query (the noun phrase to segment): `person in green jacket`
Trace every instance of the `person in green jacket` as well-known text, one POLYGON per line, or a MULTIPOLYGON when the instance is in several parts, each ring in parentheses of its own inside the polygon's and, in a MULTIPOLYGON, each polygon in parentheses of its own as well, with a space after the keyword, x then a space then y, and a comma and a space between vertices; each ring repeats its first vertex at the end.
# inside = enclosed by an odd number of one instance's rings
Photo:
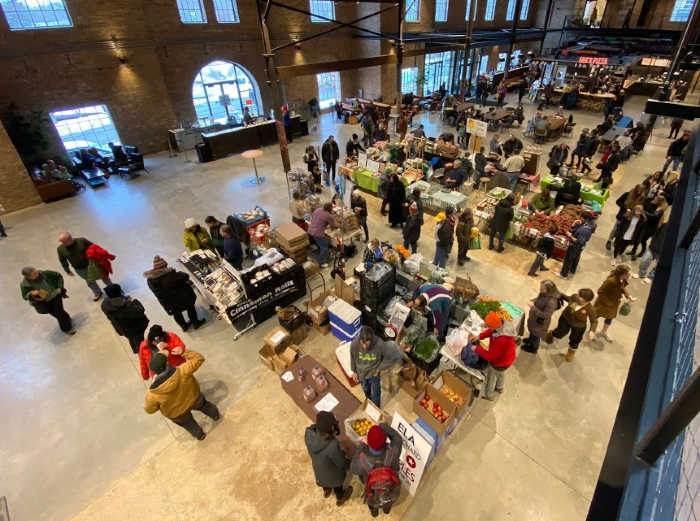
POLYGON ((71 317, 63 308, 63 298, 65 298, 65 292, 63 278, 60 273, 48 270, 38 270, 33 267, 24 267, 22 271, 23 278, 20 284, 22 298, 28 301, 38 314, 50 314, 56 318, 62 331, 70 335, 75 334, 71 317))
POLYGON ((529 203, 529 207, 531 211, 540 212, 549 215, 554 209, 554 202, 549 189, 545 187, 546 188, 542 188, 541 192, 535 194, 529 203))
POLYGON ((214 248, 210 234, 196 222, 195 218, 189 218, 184 221, 185 228, 183 238, 184 245, 190 252, 201 249, 210 249, 214 252, 214 248))
POLYGON ((221 227, 223 223, 219 221, 219 220, 212 216, 207 216, 205 219, 205 223, 209 229, 209 231, 211 238, 211 243, 213 247, 217 252, 219 256, 223 256, 224 249, 223 251, 224 238, 221 234, 221 227))

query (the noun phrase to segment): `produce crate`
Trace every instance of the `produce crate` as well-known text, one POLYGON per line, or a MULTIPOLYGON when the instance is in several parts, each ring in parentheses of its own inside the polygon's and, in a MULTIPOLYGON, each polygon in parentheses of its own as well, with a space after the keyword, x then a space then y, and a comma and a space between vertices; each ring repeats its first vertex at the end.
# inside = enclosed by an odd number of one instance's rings
POLYGON ((374 425, 378 425, 386 420, 386 414, 373 403, 366 398, 363 405, 348 417, 344 421, 346 435, 351 441, 357 445, 361 442, 366 442, 366 434, 362 436, 355 432, 351 425, 358 420, 365 420, 374 425))

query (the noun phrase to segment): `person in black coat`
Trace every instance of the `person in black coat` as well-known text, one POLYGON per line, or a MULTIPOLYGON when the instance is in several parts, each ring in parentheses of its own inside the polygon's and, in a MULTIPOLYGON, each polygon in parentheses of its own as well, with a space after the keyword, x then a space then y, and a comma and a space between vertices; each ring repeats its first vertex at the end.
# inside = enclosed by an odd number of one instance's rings
POLYGON ((405 188, 403 184, 399 179, 397 174, 392 174, 387 189, 387 198, 389 205, 389 222, 392 228, 403 223, 404 218, 403 211, 403 207, 405 200, 405 188))
POLYGON ((617 169, 621 161, 620 148, 619 143, 613 142, 612 151, 608 157, 604 165, 602 166, 600 175, 596 182, 601 182, 601 187, 603 190, 613 183, 613 174, 617 169))
POLYGON ((144 276, 150 289, 166 312, 174 318, 183 331, 187 331, 191 327, 197 329, 205 323, 205 319, 198 319, 195 307, 196 295, 190 283, 189 277, 186 273, 176 271, 168 266, 165 260, 156 255, 153 260, 153 269, 145 272, 144 276), (185 320, 183 312, 187 312, 189 322, 185 320))
POLYGON ((335 186, 336 164, 339 158, 339 148, 337 143, 331 134, 323 144, 321 151, 321 156, 326 168, 326 172, 332 175, 332 185, 335 186))
POLYGON ((644 228, 645 217, 644 210, 642 205, 637 205, 631 210, 627 210, 618 227, 616 233, 613 246, 613 265, 616 265, 616 259, 623 254, 625 250, 629 245, 638 243, 644 228))
POLYGON ((420 237, 422 221, 422 217, 416 203, 412 202, 409 207, 409 215, 403 227, 403 245, 407 250, 410 246, 412 254, 417 252, 417 243, 420 237))
POLYGON ((572 204, 578 204, 580 198, 581 184, 576 177, 570 177, 565 178, 564 183, 561 189, 557 191, 557 194, 555 198, 555 206, 557 207, 561 205, 572 204))
POLYGON ((494 250, 494 237, 498 238, 499 245, 497 249, 499 253, 504 251, 503 242, 510 222, 514 216, 513 203, 514 199, 512 194, 509 194, 506 198, 502 199, 497 205, 495 209, 494 216, 489 223, 489 249, 494 250))
POLYGON ((445 219, 437 225, 436 232, 436 249, 433 264, 444 269, 446 266, 446 262, 454 243, 456 218, 453 206, 448 206, 445 211, 445 219))
POLYGON ((139 347, 144 338, 145 331, 149 323, 149 320, 145 313, 143 305, 137 300, 123 294, 121 287, 117 284, 110 284, 105 287, 106 298, 102 301, 101 308, 103 312, 111 322, 115 330, 119 335, 127 338, 133 353, 137 354, 139 351, 139 347))
POLYGON ((588 148, 591 137, 589 134, 589 130, 584 128, 582 131, 575 148, 574 149, 571 154, 570 161, 568 164, 569 167, 573 167, 574 162, 574 158, 577 157, 576 166, 578 168, 580 168, 583 157, 585 157, 585 153, 588 148))
POLYGON ((221 228, 221 234, 223 238, 223 247, 222 247, 224 259, 232 265, 235 269, 240 270, 242 269, 243 255, 243 250, 240 242, 236 236, 232 228, 228 225, 223 225, 221 228))
POLYGON ((639 235, 636 242, 634 242, 631 252, 632 260, 642 257, 646 250, 648 240, 654 236, 659 226, 664 213, 668 207, 668 203, 663 195, 660 195, 655 198, 646 201, 643 205, 645 218, 639 235), (637 249, 640 245, 641 251, 637 255, 637 249))
POLYGON ((353 157, 358 155, 360 151, 364 152, 365 150, 361 143, 360 143, 358 135, 353 133, 351 139, 347 141, 346 148, 346 157, 353 157))
POLYGON ((569 148, 567 144, 563 143, 558 145, 554 145, 550 152, 549 157, 547 164, 550 170, 551 175, 556 176, 559 172, 561 165, 565 163, 568 153, 569 148))
POLYGON ((354 489, 350 486, 344 489, 344 484, 348 470, 350 466, 350 461, 343 451, 336 437, 340 432, 337 420, 332 412, 322 411, 317 413, 316 423, 308 427, 305 432, 305 443, 310 456, 317 485, 323 489, 325 498, 328 498, 334 491, 336 499, 336 506, 342 506, 351 496, 354 489))
POLYGON ((558 230, 557 225, 551 225, 548 230, 538 241, 536 248, 536 256, 529 270, 528 275, 536 278, 538 271, 546 271, 549 269, 544 266, 544 261, 551 257, 555 244, 554 237, 558 230))

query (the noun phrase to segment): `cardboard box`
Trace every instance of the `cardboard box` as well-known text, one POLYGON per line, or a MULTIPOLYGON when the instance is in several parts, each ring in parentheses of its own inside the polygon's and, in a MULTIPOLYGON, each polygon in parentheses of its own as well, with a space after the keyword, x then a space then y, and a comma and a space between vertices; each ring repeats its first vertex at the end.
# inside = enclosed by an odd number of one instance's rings
POLYGON ((464 381, 447 371, 442 371, 432 382, 433 387, 439 392, 445 396, 442 392, 442 388, 446 386, 458 396, 459 403, 452 400, 456 407, 456 416, 460 418, 469 406, 471 398, 471 390, 464 381))
POLYGON ((264 338, 265 344, 271 347, 275 353, 279 353, 290 343, 291 339, 289 332, 280 325, 269 332, 264 338))
POLYGON ((276 373, 281 374, 289 368, 293 364, 300 352, 297 347, 297 346, 293 344, 283 349, 279 354, 273 355, 271 359, 272 367, 276 373))
POLYGON ((307 324, 302 324, 291 332, 290 333, 291 343, 297 345, 301 344, 306 338, 308 334, 308 328, 307 324))
POLYGON ((456 417, 456 407, 454 403, 450 401, 447 397, 438 391, 430 384, 426 384, 423 389, 414 400, 413 405, 414 412, 429 426, 439 435, 443 435, 447 433, 448 429, 454 421, 456 417), (443 410, 448 416, 445 422, 438 421, 430 412, 420 405, 420 402, 425 394, 432 400, 440 405, 443 410))
POLYGON ((365 399, 362 405, 353 413, 344 420, 345 430, 347 436, 353 443, 358 444, 363 441, 366 441, 366 435, 362 436, 358 435, 352 428, 352 423, 359 419, 364 419, 368 420, 375 425, 386 422, 387 416, 382 410, 369 400, 365 399))
POLYGON ((357 280, 353 277, 343 280, 339 277, 335 277, 335 293, 337 297, 352 305, 356 299, 356 295, 353 289, 352 284, 357 280))
POLYGON ((272 357, 275 355, 274 351, 268 344, 263 344, 262 348, 259 351, 259 357, 261 361, 264 365, 270 369, 273 369, 272 357))
POLYGON ((297 249, 301 246, 307 246, 309 242, 308 234, 300 227, 294 223, 288 223, 275 229, 275 235, 278 243, 282 246, 288 249, 293 250, 297 249))

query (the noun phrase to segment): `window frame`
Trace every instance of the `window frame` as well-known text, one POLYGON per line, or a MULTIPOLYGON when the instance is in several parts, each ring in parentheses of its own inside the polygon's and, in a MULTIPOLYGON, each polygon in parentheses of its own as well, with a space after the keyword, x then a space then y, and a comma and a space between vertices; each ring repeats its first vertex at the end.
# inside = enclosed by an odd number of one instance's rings
POLYGON ((418 69, 417 65, 412 67, 405 67, 401 69, 401 94, 413 93, 414 95, 418 95, 418 82, 417 84, 418 76, 418 69), (405 74, 407 73, 413 76, 412 83, 412 89, 408 90, 405 89, 405 74))
POLYGON ((70 13, 66 4, 66 0, 53 0, 45 7, 34 10, 41 16, 46 24, 46 13, 50 12, 54 14, 54 18, 57 23, 56 25, 35 25, 34 16, 30 15, 33 10, 26 5, 27 0, 13 0, 16 2, 22 2, 25 8, 24 11, 18 10, 13 10, 12 14, 17 17, 16 19, 21 25, 13 27, 11 19, 12 17, 9 10, 10 4, 6 5, 5 0, 0 0, 0 8, 2 11, 8 27, 9 31, 23 31, 72 28, 74 25, 70 13), (20 16, 24 12, 28 12, 32 22, 32 26, 24 26, 20 16), (58 22, 58 16, 54 13, 60 13, 65 15, 67 22, 59 25, 58 22), (55 2, 60 2, 63 10, 53 9, 52 7, 55 2))
POLYGON ((508 3, 506 11, 506 21, 513 21, 515 12, 516 2, 515 0, 508 0, 508 3))
POLYGON ((340 71, 332 71, 316 74, 317 92, 319 107, 322 111, 333 106, 335 102, 342 101, 342 88, 340 75, 340 71), (322 92, 321 77, 326 75, 331 76, 334 78, 330 83, 334 84, 334 96, 331 98, 322 99, 321 92, 322 92))
POLYGON ((521 21, 525 21, 528 19, 529 13, 530 4, 530 0, 523 0, 521 5, 521 9, 519 17, 520 22, 521 21))
POLYGON ((322 18, 318 18, 316 17, 323 16, 327 18, 335 19, 335 3, 331 0, 309 0, 309 10, 311 14, 310 18, 312 23, 331 23, 330 21, 322 18), (317 8, 330 7, 329 13, 323 12, 318 11, 317 8))
POLYGON ((218 59, 210 62, 201 67, 195 76, 192 85, 192 101, 198 121, 203 118, 212 121, 219 119, 229 118, 232 112, 235 117, 237 113, 241 119, 246 107, 250 108, 253 116, 257 117, 264 116, 259 87, 253 75, 244 67, 238 63, 228 60, 218 59), (219 81, 205 81, 203 74, 206 68, 222 63, 232 66, 233 75, 219 81), (233 104, 221 105, 220 100, 222 96, 230 97, 226 90, 231 89, 231 85, 235 85, 235 90, 239 104, 240 111, 228 108, 233 104), (198 105, 204 105, 204 103, 196 103, 196 101, 205 102, 208 111, 208 115, 202 115, 198 109, 198 105), (198 82, 202 89, 202 95, 195 97, 195 88, 198 82), (245 84, 241 79, 246 79, 252 88, 243 91, 241 86, 245 84), (251 98, 254 102, 250 105, 245 104, 242 92, 248 93, 245 99, 251 98), (213 107, 218 108, 222 105, 224 114, 220 111, 215 111, 213 107), (218 95, 218 99, 212 97, 218 95))
POLYGON ((91 139, 82 139, 82 140, 95 143, 101 148, 106 151, 109 143, 122 144, 120 136, 108 107, 106 104, 96 104, 93 105, 65 108, 50 111, 49 117, 60 139, 65 151, 69 156, 79 149, 91 147, 81 147, 69 149, 65 146, 72 141, 66 141, 63 136, 59 127, 67 126, 66 120, 57 122, 56 119, 62 113, 98 108, 102 109, 108 119, 117 139, 110 139, 105 143, 99 143, 97 139, 97 133, 92 125, 89 129, 80 129, 80 138, 93 138, 91 139), (90 137, 88 131, 92 131, 94 135, 90 137))
POLYGON ((477 76, 479 76, 488 72, 488 67, 489 55, 485 54, 480 56, 477 71, 477 76), (482 68, 482 64, 483 66, 483 71, 482 68), (485 61, 483 60, 486 59, 485 61))
POLYGON ((435 10, 434 21, 437 23, 444 23, 448 21, 449 11, 449 0, 435 0, 435 10), (444 6, 440 11, 438 7, 439 4, 444 6), (438 16, 439 12, 442 16, 438 16))
POLYGON ((495 18, 496 0, 486 0, 484 15, 484 21, 493 22, 495 18))
POLYGON ((237 0, 212 0, 216 19, 217 23, 225 24, 229 24, 240 23, 240 15, 237 4, 237 0), (220 11, 232 12, 234 16, 235 20, 221 20, 219 16, 220 11), (217 3, 221 3, 224 2, 231 7, 217 7, 217 3))
POLYGON ((440 85, 444 83, 447 90, 451 92, 452 79, 452 66, 454 62, 454 51, 444 51, 442 52, 426 54, 424 62, 424 70, 423 74, 425 81, 423 88, 423 94, 429 93, 431 94, 439 89, 440 85), (430 74, 431 80, 427 79, 430 74))
MULTIPOLYGON (((465 21, 469 21, 469 14, 471 7, 472 0, 467 0, 466 4, 465 21)), ((474 16, 474 21, 476 21, 476 18, 478 6, 477 4, 477 9, 475 9, 474 16)))
POLYGON ((181 23, 187 25, 193 25, 206 24, 208 23, 206 11, 202 0, 176 0, 176 4, 180 18, 181 23), (201 16, 201 20, 192 21, 188 21, 183 18, 183 9, 186 13, 190 11, 194 12, 193 8, 181 6, 181 2, 196 2, 199 6, 199 12, 201 16))
POLYGON ((687 9, 687 16, 683 19, 673 19, 685 9, 685 5, 689 0, 675 0, 673 7, 669 16, 669 22, 676 23, 687 23, 690 19, 695 2, 699 0, 690 0, 690 4, 687 9))
POLYGON ((406 2, 405 6, 404 19, 405 23, 420 23, 420 0, 405 0, 406 2), (415 14, 415 19, 409 19, 408 14, 409 16, 409 7, 413 7, 414 6, 416 7, 410 11, 413 14, 415 14))
POLYGON ((505 71, 505 67, 508 56, 508 52, 504 52, 502 53, 498 53, 498 60, 496 70, 497 72, 501 72, 505 71), (503 61, 500 60, 503 58, 503 61))

